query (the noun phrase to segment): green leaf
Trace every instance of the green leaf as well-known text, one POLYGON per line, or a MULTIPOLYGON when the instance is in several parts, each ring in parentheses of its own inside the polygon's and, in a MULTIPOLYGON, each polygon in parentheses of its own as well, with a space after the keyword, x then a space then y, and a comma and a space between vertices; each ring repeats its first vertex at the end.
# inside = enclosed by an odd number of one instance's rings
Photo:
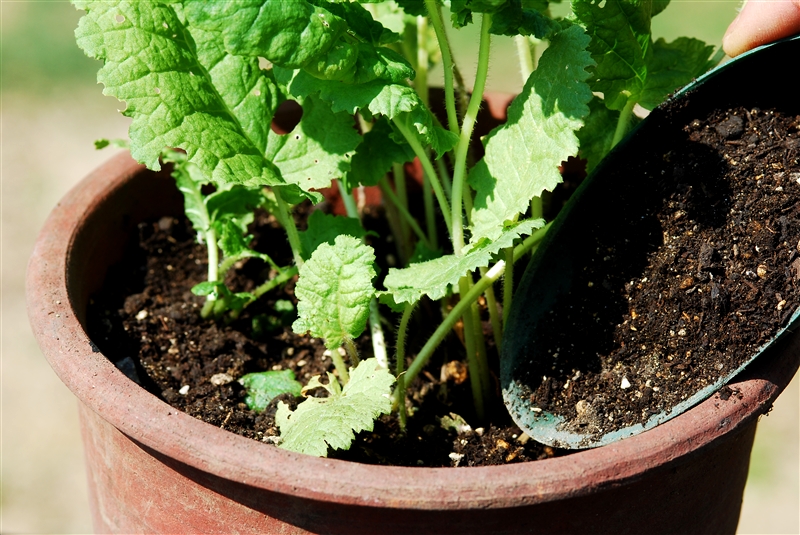
POLYGON ((172 177, 176 180, 176 184, 184 199, 184 211, 196 233, 204 233, 211 227, 211 218, 207 210, 204 197, 201 191, 201 186, 209 181, 202 173, 197 166, 189 162, 185 154, 175 151, 166 151, 163 156, 163 161, 173 163, 172 177))
POLYGON ((590 112, 586 119, 583 127, 578 131, 577 135, 580 142, 580 156, 587 161, 587 173, 592 171, 611 149, 617 123, 620 115, 618 111, 608 109, 600 98, 594 96, 589 104, 590 112))
POLYGON ((666 97, 677 89, 687 84, 713 67, 713 62, 709 59, 715 48, 696 39, 681 37, 670 43, 666 43, 664 39, 660 39, 654 43, 652 57, 648 64, 648 74, 639 103, 645 109, 651 110, 661 103, 666 97))
POLYGON ((314 336, 323 338, 328 348, 339 348, 345 339, 355 338, 363 332, 369 315, 369 303, 375 293, 371 281, 375 275, 374 264, 375 259, 372 249, 353 237, 339 235, 332 245, 325 243, 319 245, 309 259, 299 268, 299 278, 294 292, 298 300, 298 318, 293 325, 293 330, 297 333, 309 332, 314 336))
POLYGON ((391 168, 394 163, 404 163, 414 159, 414 152, 407 143, 398 143, 392 138, 393 130, 387 120, 383 118, 376 121, 371 130, 365 134, 351 161, 351 168, 346 180, 346 185, 348 192, 359 185, 370 186, 376 185, 386 174, 391 168))
POLYGON ((526 220, 504 229, 496 240, 481 239, 470 244, 463 256, 448 255, 428 261, 410 265, 402 269, 390 268, 384 282, 385 287, 392 295, 395 303, 416 303, 424 294, 434 301, 445 296, 449 286, 456 285, 461 277, 477 268, 488 266, 493 256, 502 249, 512 246, 515 239, 523 235, 531 233, 533 229, 544 226, 544 220, 526 220))
POLYGON ((327 52, 347 29, 346 22, 323 8, 315 6, 304 0, 238 0, 234 2, 210 2, 202 0, 184 0, 191 24, 196 26, 202 21, 207 23, 206 29, 219 31, 222 35, 225 49, 235 55, 265 58, 274 64, 292 68, 301 68, 315 58, 327 52))
POLYGON ((400 35, 386 28, 378 21, 374 20, 369 11, 356 2, 341 2, 337 3, 320 0, 312 0, 313 4, 323 7, 332 13, 346 21, 350 31, 368 43, 376 46, 398 42, 403 38, 400 35))
POLYGON ((224 286, 224 283, 217 281, 204 281, 194 286, 191 290, 194 295, 203 296, 214 294, 220 286, 224 286))
POLYGON ((81 18, 76 34, 78 44, 89 56, 105 61, 98 74, 98 81, 106 86, 103 92, 126 102, 127 107, 123 114, 133 119, 129 130, 132 156, 152 169, 160 170, 159 157, 165 147, 177 147, 185 150, 190 161, 198 165, 202 172, 217 184, 234 183, 249 185, 279 185, 283 183, 277 170, 262 154, 220 96, 210 77, 199 61, 195 44, 172 8, 167 5, 150 2, 99 1, 75 2, 77 6, 86 9, 88 13, 81 18))
POLYGON ((288 393, 296 397, 301 397, 302 384, 295 379, 295 375, 292 370, 277 370, 271 371, 252 373, 243 376, 238 380, 245 388, 247 394, 244 401, 249 408, 257 412, 262 412, 276 396, 288 393))
POLYGON ((538 10, 523 7, 521 0, 510 0, 500 7, 493 16, 490 33, 497 35, 514 36, 518 35, 533 36, 539 39, 544 39, 559 28, 558 24, 538 10))
POLYGON ((471 171, 468 182, 477 191, 472 214, 473 239, 485 237, 493 241, 499 235, 505 224, 527 210, 530 199, 545 190, 551 191, 561 180, 558 166, 570 156, 578 153, 578 141, 575 132, 581 128, 583 119, 589 112, 588 103, 593 96, 585 80, 590 76, 585 69, 593 64, 586 48, 590 39, 580 26, 574 25, 553 36, 550 45, 541 57, 538 67, 529 78, 522 91, 509 106, 507 123, 492 131, 485 140, 486 154, 471 171))
POLYGON ((351 372, 349 381, 342 390, 333 374, 328 373, 328 384, 322 384, 316 375, 303 390, 322 387, 330 393, 328 398, 309 397, 292 412, 285 403, 279 402, 275 420, 281 431, 280 447, 291 451, 323 457, 327 456, 328 449, 348 449, 359 431, 372 431, 376 417, 391 412, 391 388, 395 380, 391 373, 379 365, 377 359, 371 358, 363 361, 351 372))
POLYGON ((301 246, 301 255, 304 260, 308 260, 320 244, 325 243, 334 246, 337 235, 345 235, 360 239, 364 237, 366 233, 359 219, 325 214, 321 210, 316 210, 309 216, 307 230, 298 232, 301 246))
POLYGON ((219 93, 226 105, 236 117, 248 137, 260 151, 264 152, 272 118, 279 103, 280 95, 271 71, 261 70, 258 57, 246 57, 229 54, 224 46, 224 37, 217 20, 207 18, 207 2, 190 1, 183 4, 184 9, 182 13, 188 22, 188 29, 195 43, 198 59, 210 76, 212 83, 219 93))
POLYGON ((424 105, 414 89, 404 84, 388 84, 380 80, 354 85, 331 81, 317 79, 302 71, 288 71, 284 69, 276 69, 276 76, 281 83, 285 84, 292 95, 299 97, 316 94, 323 100, 330 103, 334 112, 344 111, 351 115, 365 108, 374 115, 382 115, 390 119, 402 120, 410 130, 418 133, 422 144, 431 146, 440 156, 455 146, 459 140, 456 135, 436 125, 433 115, 424 105))
POLYGON ((248 216, 252 216, 254 210, 263 203, 264 197, 261 188, 247 188, 240 186, 234 186, 226 189, 219 190, 207 196, 205 202, 208 211, 214 221, 220 221, 226 219, 237 219, 248 216))
POLYGON ((654 12, 664 8, 661 3, 655 3, 651 0, 573 0, 573 10, 578 19, 583 23, 592 39, 589 49, 596 64, 591 82, 592 90, 603 93, 606 106, 615 110, 621 110, 630 99, 637 103, 645 86, 652 43, 650 25, 654 12))
POLYGON ((324 188, 330 186, 331 180, 342 177, 350 169, 350 159, 362 138, 354 128, 353 116, 343 113, 335 113, 331 110, 330 105, 314 96, 308 96, 302 100, 303 114, 300 122, 290 134, 280 135, 270 132, 266 154, 280 170, 283 177, 288 183, 295 184, 304 190, 324 188))
POLYGON ((230 220, 226 220, 218 224, 220 237, 218 241, 218 245, 222 251, 225 258, 234 258, 238 259, 255 256, 260 257, 260 255, 249 248, 249 242, 253 236, 244 236, 240 227, 230 220))

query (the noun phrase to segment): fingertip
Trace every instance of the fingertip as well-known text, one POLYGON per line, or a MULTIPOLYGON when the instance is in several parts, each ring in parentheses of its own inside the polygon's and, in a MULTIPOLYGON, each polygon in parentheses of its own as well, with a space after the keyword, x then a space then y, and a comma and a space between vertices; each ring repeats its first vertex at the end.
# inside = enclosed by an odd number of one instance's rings
POLYGON ((787 37, 800 33, 800 0, 750 0, 745 3, 741 11, 728 28, 723 39, 723 48, 727 55, 734 57, 753 48, 787 37))

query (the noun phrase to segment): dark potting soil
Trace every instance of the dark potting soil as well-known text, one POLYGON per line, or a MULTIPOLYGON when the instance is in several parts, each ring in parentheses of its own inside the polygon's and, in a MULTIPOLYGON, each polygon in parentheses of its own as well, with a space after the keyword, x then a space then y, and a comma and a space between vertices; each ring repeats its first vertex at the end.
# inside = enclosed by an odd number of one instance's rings
MULTIPOLYGON (((541 407, 574 416, 577 404, 593 417, 589 425, 609 427, 669 406, 686 394, 683 386, 707 383, 734 367, 784 323, 800 302, 795 289, 800 257, 800 235, 798 145, 800 118, 782 117, 774 112, 734 110, 686 126, 687 140, 650 154, 650 169, 645 160, 632 165, 664 198, 654 226, 645 228, 655 243, 646 263, 633 277, 622 248, 597 236, 598 254, 583 277, 618 306, 611 313, 587 323, 574 309, 597 307, 590 293, 574 297, 573 308, 553 311, 554 336, 549 342, 554 359, 531 369, 532 394, 541 407), (578 341, 594 340, 598 345, 572 348, 574 331, 586 333, 578 341), (699 157, 717 153, 711 164, 702 163, 699 157)), ((126 258, 110 271, 103 291, 93 297, 88 314, 90 337, 123 372, 172 406, 213 425, 256 440, 274 444, 279 433, 273 422, 277 399, 260 415, 244 405, 244 388, 236 381, 248 372, 291 368, 301 383, 334 368, 320 341, 291 333, 291 320, 272 311, 277 300, 293 300, 293 282, 262 297, 232 323, 204 321, 198 313, 204 301, 189 290, 207 276, 206 254, 185 219, 165 218, 139 226, 139 240, 131 244, 126 258)), ((475 424, 461 342, 454 332, 409 389, 409 405, 414 413, 404 434, 393 415, 377 420, 373 432, 361 432, 349 451, 331 451, 330 456, 365 463, 424 466, 468 466, 530 461, 566 453, 534 443, 512 423, 501 401, 495 374, 496 395, 486 424, 475 424), (472 427, 451 423, 461 415, 472 427)), ((282 266, 292 262, 283 231, 270 216, 260 213, 252 228, 255 249, 268 253, 282 266)), ((230 271, 226 283, 235 291, 249 290, 275 274, 261 260, 249 259, 230 271)), ((423 302, 414 317, 406 344, 411 357, 436 327, 437 306, 423 302)), ((383 273, 398 256, 390 240, 370 238, 383 273)), ((379 213, 367 211, 364 225, 381 236, 390 236, 379 213)), ((372 356, 371 343, 367 334, 357 341, 362 357, 372 356)), ((496 352, 490 347, 490 367, 498 369, 496 352)), ((302 229, 304 218, 301 212, 296 218, 302 229)), ((292 406, 298 400, 281 398, 292 406)))
MULTIPOLYGON (((298 402, 288 394, 275 399, 262 414, 248 409, 244 402, 245 392, 237 380, 248 372, 290 369, 303 385, 312 377, 335 369, 324 345, 318 340, 291 332, 292 319, 273 312, 277 300, 293 300, 294 282, 263 296, 232 323, 204 321, 199 313, 204 301, 191 293, 191 287, 207 278, 206 248, 196 243, 189 221, 169 217, 139 225, 139 240, 131 244, 126 258, 110 271, 102 292, 93 297, 88 311, 90 335, 100 350, 119 359, 114 363, 131 378, 174 407, 208 423, 255 440, 274 443, 280 432, 273 422, 278 400, 286 401, 293 410, 298 402)), ((557 452, 530 439, 513 424, 500 400, 499 390, 490 411, 491 423, 472 428, 465 422, 475 422, 465 364, 459 362, 464 347, 454 333, 408 390, 410 410, 415 411, 403 433, 394 414, 377 420, 373 432, 361 432, 349 451, 331 451, 329 456, 363 463, 417 466, 472 466, 528 461, 554 456, 557 452)), ((254 249, 269 253, 281 266, 292 262, 284 232, 271 216, 261 213, 252 228, 254 249)), ((233 291, 247 291, 274 274, 264 262, 251 258, 229 272, 226 282, 233 291)), ((421 306, 409 326, 408 347, 421 347, 437 325, 429 317, 441 311, 430 304, 421 306)), ((396 256, 392 243, 368 237, 384 272, 396 256)), ((367 207, 364 226, 382 236, 390 235, 382 218, 367 207)), ((356 342, 363 359, 372 356, 371 340, 366 334, 356 342)), ((302 229, 306 213, 297 215, 298 226, 302 229)), ((396 323, 387 309, 384 316, 396 323)))
POLYGON ((800 303, 800 116, 785 116, 777 111, 736 108, 691 121, 665 146, 658 143, 627 161, 623 173, 640 181, 636 188, 649 188, 643 208, 610 204, 626 233, 608 232, 608 226, 586 229, 590 253, 581 259, 573 288, 548 314, 535 341, 545 357, 529 363, 523 374, 532 406, 566 417, 565 428, 591 436, 644 422, 652 415, 667 410, 743 364, 785 325, 800 303))

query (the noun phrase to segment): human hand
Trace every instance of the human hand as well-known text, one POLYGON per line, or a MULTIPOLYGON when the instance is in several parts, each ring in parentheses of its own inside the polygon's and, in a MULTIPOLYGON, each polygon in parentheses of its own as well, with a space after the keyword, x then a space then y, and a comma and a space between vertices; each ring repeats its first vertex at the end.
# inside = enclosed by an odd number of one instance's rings
POLYGON ((728 56, 733 57, 754 48, 800 32, 800 0, 747 0, 739 14, 730 25, 723 39, 723 48, 728 56))

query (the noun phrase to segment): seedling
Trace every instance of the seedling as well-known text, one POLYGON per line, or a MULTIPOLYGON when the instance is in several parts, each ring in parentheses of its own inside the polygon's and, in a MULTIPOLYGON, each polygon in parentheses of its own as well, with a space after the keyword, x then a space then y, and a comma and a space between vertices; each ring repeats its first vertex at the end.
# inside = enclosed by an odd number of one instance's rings
POLYGON ((514 297, 511 266, 535 248, 546 232, 541 196, 561 183, 560 163, 580 153, 592 168, 632 125, 635 105, 651 109, 670 92, 712 67, 711 48, 694 39, 652 40, 649 22, 668 2, 574 0, 571 18, 551 18, 547 1, 483 0, 340 2, 321 0, 242 0, 238 2, 73 0, 86 13, 75 35, 86 53, 105 62, 98 75, 106 93, 128 103, 122 114, 132 118, 129 147, 134 158, 155 170, 168 160, 185 199, 186 213, 209 254, 208 280, 192 291, 208 297, 202 315, 220 320, 234 317, 262 295, 298 275, 296 332, 320 336, 331 351, 338 376, 329 373, 327 384, 314 377, 303 389, 325 388, 329 398, 308 398, 292 414, 282 405, 277 416, 285 448, 324 456, 331 448, 348 448, 356 433, 394 405, 405 422, 403 393, 457 323, 461 323, 477 420, 484 420, 486 402, 494 395, 480 320, 484 313, 490 317, 496 346, 501 345, 505 319, 514 297), (493 35, 515 37, 525 85, 508 110, 508 121, 482 139, 486 155, 474 162, 473 132, 483 98, 493 35), (382 288, 374 288, 374 254, 366 244, 352 190, 369 184, 381 187, 402 266, 389 268, 382 288), (280 267, 268 255, 251 250, 247 227, 257 206, 268 210, 283 225, 295 262, 280 267), (464 87, 444 26, 458 29, 478 23, 480 39, 474 86, 464 87), (441 324, 422 348, 405 348, 405 332, 415 305, 423 299, 443 301, 441 324), (296 229, 291 209, 301 201, 320 202, 319 190, 337 183, 350 217, 313 214, 304 233, 296 229), (252 293, 234 293, 223 284, 225 272, 247 257, 261 258, 271 266, 273 275, 252 293), (420 222, 411 217, 403 164, 417 157, 424 172, 424 216, 420 222), (440 122, 429 110, 428 71, 439 57, 443 65, 446 120, 440 122), (303 106, 302 120, 287 136, 270 129, 276 109, 289 99, 303 106), (390 374, 380 317, 400 313, 398 333, 387 337, 396 341, 395 375, 390 374), (370 325, 375 357, 360 361, 353 341, 370 325), (503 277, 505 289, 498 300, 493 284, 503 277), (449 235, 446 244, 439 240, 440 229, 449 235), (350 367, 338 352, 344 346, 350 367))

